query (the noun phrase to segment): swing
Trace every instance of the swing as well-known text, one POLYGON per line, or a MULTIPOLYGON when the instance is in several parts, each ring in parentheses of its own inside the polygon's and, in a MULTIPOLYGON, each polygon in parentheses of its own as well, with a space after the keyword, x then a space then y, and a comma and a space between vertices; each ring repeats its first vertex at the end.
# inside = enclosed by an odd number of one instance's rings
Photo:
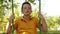
MULTIPOLYGON (((14 28, 13 23, 14 25, 14 18, 12 21, 12 34, 14 34, 14 28)), ((12 13, 14 16, 14 8, 13 3, 14 5, 13 0, 12 1, 12 13)), ((41 0, 39 0, 39 12, 41 12, 41 0)), ((39 20, 39 24, 41 24, 41 20, 39 20)), ((28 0, 24 0, 26 1, 28 0)), ((41 30, 40 33, 41 34, 41 30)))

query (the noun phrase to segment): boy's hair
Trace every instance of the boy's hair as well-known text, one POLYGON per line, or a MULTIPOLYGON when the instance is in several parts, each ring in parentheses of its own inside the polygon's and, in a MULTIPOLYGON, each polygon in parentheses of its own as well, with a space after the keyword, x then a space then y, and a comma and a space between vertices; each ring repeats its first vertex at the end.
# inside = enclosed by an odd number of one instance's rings
POLYGON ((22 10, 24 5, 27 4, 29 4, 31 8, 31 4, 28 2, 24 2, 22 5, 21 10, 22 10))

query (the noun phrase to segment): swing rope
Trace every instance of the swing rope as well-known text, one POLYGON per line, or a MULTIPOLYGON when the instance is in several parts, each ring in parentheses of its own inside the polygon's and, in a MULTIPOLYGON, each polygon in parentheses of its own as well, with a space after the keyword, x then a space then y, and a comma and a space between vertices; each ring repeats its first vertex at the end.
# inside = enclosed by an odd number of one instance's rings
MULTIPOLYGON (((12 21, 12 34, 14 34, 14 18, 12 21)), ((12 15, 14 15, 14 9, 13 0, 12 1, 12 15)))
MULTIPOLYGON (((41 0, 39 0, 39 13, 41 13, 41 0)), ((41 27, 41 21, 39 17, 39 23, 41 27)), ((40 34, 41 34, 41 30, 40 29, 40 34)))

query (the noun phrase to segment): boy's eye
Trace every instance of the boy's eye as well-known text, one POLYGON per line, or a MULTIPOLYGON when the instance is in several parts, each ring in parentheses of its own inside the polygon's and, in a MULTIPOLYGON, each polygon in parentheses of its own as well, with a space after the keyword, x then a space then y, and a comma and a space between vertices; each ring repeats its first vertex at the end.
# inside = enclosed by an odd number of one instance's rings
POLYGON ((23 9, 27 9, 25 6, 23 9))
POLYGON ((26 7, 23 9, 28 9, 26 7))
POLYGON ((30 7, 27 9, 32 9, 30 7))
POLYGON ((29 7, 24 7, 24 9, 32 9, 29 7))

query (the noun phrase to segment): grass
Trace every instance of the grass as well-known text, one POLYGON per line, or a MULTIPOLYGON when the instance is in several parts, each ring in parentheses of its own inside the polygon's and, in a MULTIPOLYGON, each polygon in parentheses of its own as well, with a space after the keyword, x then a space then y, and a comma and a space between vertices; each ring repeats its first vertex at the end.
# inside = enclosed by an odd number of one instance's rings
MULTIPOLYGON (((41 34, 60 34, 60 31, 50 31, 46 33, 44 33, 39 31, 36 33, 41 34)), ((7 34, 3 32, 4 33, 0 33, 1 34, 7 34)))
POLYGON ((49 31, 46 33, 40 32, 39 30, 38 34, 60 34, 60 31, 49 31))

